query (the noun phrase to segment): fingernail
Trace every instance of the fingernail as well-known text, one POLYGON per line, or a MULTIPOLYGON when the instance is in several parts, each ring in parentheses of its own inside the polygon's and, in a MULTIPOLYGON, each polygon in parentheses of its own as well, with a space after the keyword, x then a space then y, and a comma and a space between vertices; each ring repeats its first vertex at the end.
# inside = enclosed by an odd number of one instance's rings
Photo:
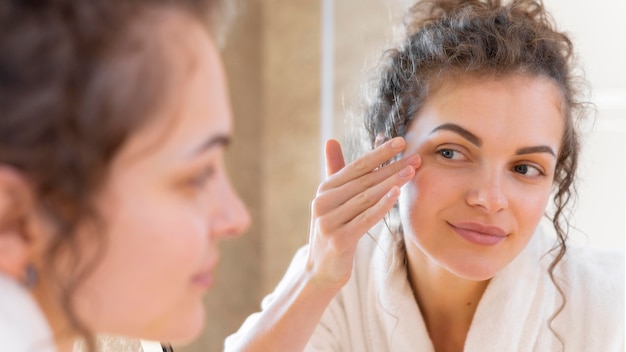
POLYGON ((400 191, 398 187, 399 186, 395 186, 388 192, 387 197, 390 198, 395 198, 399 195, 400 191))
POLYGON ((411 173, 413 168, 409 166, 408 166, 404 168, 397 174, 401 177, 408 177, 411 173))
POLYGON ((391 142, 391 144, 390 144, 393 149, 398 149, 404 146, 404 140, 401 138, 394 138, 391 142))
POLYGON ((421 158, 419 154, 414 154, 407 158, 407 162, 411 165, 416 165, 420 162, 421 158))

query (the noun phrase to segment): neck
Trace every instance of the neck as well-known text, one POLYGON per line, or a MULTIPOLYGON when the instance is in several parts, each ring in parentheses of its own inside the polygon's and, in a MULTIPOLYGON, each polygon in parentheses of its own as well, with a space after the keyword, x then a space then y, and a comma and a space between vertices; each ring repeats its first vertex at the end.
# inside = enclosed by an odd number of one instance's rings
POLYGON ((437 351, 462 351, 477 306, 487 286, 489 281, 477 281, 469 280, 459 277, 440 266, 416 247, 411 253, 407 252, 408 270, 409 281, 425 322, 429 334, 437 351))

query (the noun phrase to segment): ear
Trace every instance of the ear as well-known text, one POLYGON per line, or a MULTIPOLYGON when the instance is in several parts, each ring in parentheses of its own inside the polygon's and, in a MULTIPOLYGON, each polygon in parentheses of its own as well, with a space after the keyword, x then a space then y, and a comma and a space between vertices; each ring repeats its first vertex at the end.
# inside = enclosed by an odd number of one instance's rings
POLYGON ((28 231, 29 226, 26 226, 33 206, 31 188, 21 173, 11 166, 0 164, 0 272, 13 278, 19 281, 23 280, 27 265, 32 261, 32 256, 34 244, 33 237, 28 231))
POLYGON ((379 132, 376 137, 375 139, 374 148, 377 148, 385 142, 386 142, 387 139, 384 133, 383 132, 379 132))

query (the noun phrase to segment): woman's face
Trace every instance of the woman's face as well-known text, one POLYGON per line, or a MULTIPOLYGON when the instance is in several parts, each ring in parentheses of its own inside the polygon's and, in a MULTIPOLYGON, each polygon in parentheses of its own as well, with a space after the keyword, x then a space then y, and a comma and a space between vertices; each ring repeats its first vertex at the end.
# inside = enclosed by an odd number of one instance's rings
POLYGON ((522 76, 510 76, 501 78, 464 79, 445 86, 433 93, 410 126, 406 135, 408 154, 419 153, 424 159, 413 180, 403 187, 399 205, 409 261, 426 261, 463 278, 474 280, 485 280, 491 278, 518 255, 530 240, 545 210, 551 191, 555 168, 564 129, 560 93, 555 83, 543 78, 522 76))
MULTIPOLYGON (((215 45, 200 26, 184 16, 173 17, 159 26, 171 26, 164 35, 179 42, 171 46, 170 64, 176 72, 188 72, 173 80, 170 99, 165 102, 162 113, 142 129, 133 134, 115 158, 110 168, 110 175, 95 203, 104 221, 103 233, 107 238, 107 247, 99 249, 105 254, 94 271, 84 282, 76 295, 78 315, 95 331, 159 340, 180 341, 190 340, 200 332, 204 320, 203 295, 213 285, 213 272, 218 261, 217 240, 240 234, 249 225, 249 214, 231 186, 224 164, 224 149, 231 135, 231 116, 224 75, 215 45)), ((82 231, 94 231, 86 226, 82 231)))

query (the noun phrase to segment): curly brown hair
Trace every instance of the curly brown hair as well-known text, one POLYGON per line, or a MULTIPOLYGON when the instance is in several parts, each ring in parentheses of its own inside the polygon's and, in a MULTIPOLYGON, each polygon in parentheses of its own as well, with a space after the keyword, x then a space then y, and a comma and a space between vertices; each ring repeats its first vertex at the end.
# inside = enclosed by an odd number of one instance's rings
MULTIPOLYGON (((569 224, 565 216, 576 197, 575 180, 579 151, 579 137, 576 129, 577 123, 586 111, 586 104, 580 99, 585 82, 573 73, 575 66, 572 42, 566 34, 557 30, 540 0, 516 0, 504 5, 500 0, 426 0, 418 3, 411 8, 405 22, 407 36, 400 47, 386 51, 373 90, 373 96, 365 110, 365 124, 371 148, 381 141, 404 135, 412 121, 438 84, 457 75, 464 75, 473 77, 523 75, 548 78, 555 82, 562 94, 565 128, 555 170, 554 214, 550 216, 558 238, 558 245, 553 248, 555 256, 549 267, 549 274, 559 292, 563 293, 554 276, 554 269, 566 252, 569 224)), ((552 318, 562 310, 563 305, 552 318)))
POLYGON ((101 230, 88 239, 100 249, 96 254, 88 256, 78 250, 77 225, 87 220, 93 221, 100 230, 102 225, 92 205, 92 198, 106 178, 110 163, 130 135, 147 123, 159 108, 158 103, 169 93, 167 67, 162 45, 152 45, 156 39, 150 37, 150 27, 141 22, 148 10, 178 11, 204 24, 214 9, 213 1, 190 0, 184 1, 152 0, 11 0, 0 2, 0 163, 17 169, 30 183, 42 214, 54 224, 55 234, 45 253, 43 271, 56 281, 59 299, 72 329, 84 337, 90 351, 95 349, 93 334, 75 314, 72 298, 79 286, 105 253, 107 241, 101 230), (74 265, 70 274, 62 274, 58 258, 69 253, 75 262, 86 265, 74 265))

